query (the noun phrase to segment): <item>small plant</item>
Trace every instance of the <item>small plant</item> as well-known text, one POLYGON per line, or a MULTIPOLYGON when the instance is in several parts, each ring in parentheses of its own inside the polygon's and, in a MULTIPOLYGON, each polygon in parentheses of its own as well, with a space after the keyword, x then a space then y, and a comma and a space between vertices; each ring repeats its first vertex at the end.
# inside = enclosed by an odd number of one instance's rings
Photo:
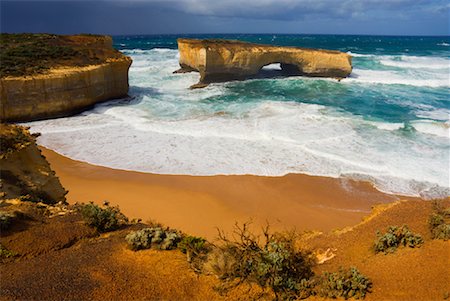
POLYGON ((15 214, 8 212, 2 212, 4 211, 0 212, 0 230, 4 230, 8 229, 16 216, 15 214))
POLYGON ((133 250, 137 250, 154 248, 162 250, 171 250, 176 248, 178 244, 181 240, 181 235, 177 231, 168 229, 164 229, 160 227, 155 227, 151 228, 146 228, 136 231, 129 233, 125 238, 128 243, 129 247, 133 250))
POLYGON ((17 256, 18 255, 14 252, 9 250, 2 245, 0 243, 0 258, 2 259, 9 258, 17 256))
POLYGON ((268 227, 263 230, 264 236, 264 240, 261 244, 258 237, 252 234, 248 230, 248 225, 244 223, 243 227, 236 226, 235 234, 236 236, 234 240, 230 240, 219 232, 219 239, 223 245, 218 247, 221 254, 220 258, 220 262, 214 265, 216 274, 223 282, 217 289, 222 292, 226 292, 233 288, 242 284, 257 284, 263 289, 269 288, 274 294, 276 299, 294 299, 303 294, 303 290, 308 287, 307 280, 311 278, 313 274, 312 269, 313 261, 310 253, 298 250, 295 246, 296 238, 295 233, 283 235, 278 233, 270 233, 268 227))
POLYGON ((378 230, 377 233, 377 238, 374 244, 375 253, 384 252, 385 254, 395 252, 396 249, 401 246, 410 247, 410 248, 419 247, 423 244, 423 240, 421 236, 410 231, 407 225, 403 225, 402 227, 390 226, 385 234, 381 234, 378 230))
POLYGON ((6 124, 4 123, 0 123, 0 159, 6 158, 13 153, 17 151, 26 147, 32 143, 35 136, 29 134, 25 128, 15 125, 6 124))
POLYGON ((107 205, 102 208, 99 206, 92 203, 80 205, 79 210, 85 221, 88 225, 95 228, 101 232, 105 232, 112 231, 117 229, 121 226, 128 223, 128 219, 123 215, 118 207, 114 207, 107 205))
POLYGON ((191 253, 198 254, 202 253, 207 252, 208 249, 206 245, 206 239, 200 237, 190 236, 186 236, 178 243, 178 247, 184 254, 191 253))
POLYGON ((429 226, 431 234, 433 239, 441 239, 446 240, 450 239, 450 208, 444 209, 441 203, 436 201, 434 204, 434 213, 432 213, 429 219, 429 226))
POLYGON ((316 286, 313 293, 326 298, 333 298, 342 297, 346 299, 350 298, 361 299, 365 298, 366 294, 371 291, 372 284, 371 280, 367 277, 359 272, 355 267, 351 267, 350 269, 346 270, 341 267, 338 272, 332 273, 326 272, 316 280, 316 286))
POLYGON ((194 271, 199 272, 202 270, 203 263, 207 260, 207 255, 210 251, 211 247, 205 239, 200 237, 190 236, 186 236, 178 243, 178 247, 182 253, 186 254, 187 260, 190 264, 194 271))

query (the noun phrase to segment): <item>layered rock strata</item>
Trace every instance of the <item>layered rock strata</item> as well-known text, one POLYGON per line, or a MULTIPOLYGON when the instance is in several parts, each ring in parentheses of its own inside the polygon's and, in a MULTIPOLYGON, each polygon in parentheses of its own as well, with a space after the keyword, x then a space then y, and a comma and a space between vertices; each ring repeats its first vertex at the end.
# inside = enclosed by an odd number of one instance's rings
POLYGON ((112 39, 108 37, 95 37, 83 36, 77 40, 75 35, 72 40, 80 43, 81 47, 90 52, 96 59, 91 62, 85 62, 80 66, 59 66, 51 67, 47 73, 16 77, 8 76, 0 79, 0 121, 28 121, 73 115, 91 107, 97 103, 112 99, 125 97, 128 92, 128 71, 131 64, 131 59, 112 48, 112 39), (89 43, 90 39, 95 41, 89 43))
POLYGON ((180 55, 179 63, 182 68, 175 73, 196 71, 200 73, 200 82, 192 87, 202 87, 213 82, 220 82, 232 80, 240 80, 253 77, 266 65, 280 63, 282 71, 285 75, 300 75, 314 77, 327 77, 341 79, 346 77, 352 72, 351 56, 342 52, 329 50, 313 49, 254 44, 240 41, 221 40, 178 39, 178 47, 180 55))
POLYGON ((30 134, 28 130, 21 126, 2 124, 0 122, 0 137, 1 141, 0 158, 0 199, 25 197, 29 198, 33 201, 41 201, 45 203, 52 204, 65 201, 66 190, 64 189, 55 173, 37 146, 35 136, 30 134))

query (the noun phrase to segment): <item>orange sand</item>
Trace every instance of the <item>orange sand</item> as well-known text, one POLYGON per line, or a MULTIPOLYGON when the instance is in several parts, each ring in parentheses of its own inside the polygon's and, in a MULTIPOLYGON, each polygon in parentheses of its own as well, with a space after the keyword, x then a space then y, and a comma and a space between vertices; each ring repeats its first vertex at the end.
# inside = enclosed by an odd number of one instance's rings
POLYGON ((160 175, 111 169, 69 159, 41 146, 42 152, 61 181, 63 186, 69 191, 67 198, 70 203, 93 201, 100 204, 106 199, 113 205, 119 205, 122 211, 131 218, 138 217, 144 221, 151 220, 159 222, 195 235, 200 235, 211 239, 217 236, 217 227, 229 232, 236 222, 252 221, 255 226, 264 225, 268 220, 274 229, 320 230, 324 231, 356 224, 368 213, 374 204, 391 202, 397 200, 397 196, 382 193, 373 188, 369 183, 352 181, 347 179, 338 179, 297 174, 290 174, 282 177, 242 176, 206 176, 160 175))

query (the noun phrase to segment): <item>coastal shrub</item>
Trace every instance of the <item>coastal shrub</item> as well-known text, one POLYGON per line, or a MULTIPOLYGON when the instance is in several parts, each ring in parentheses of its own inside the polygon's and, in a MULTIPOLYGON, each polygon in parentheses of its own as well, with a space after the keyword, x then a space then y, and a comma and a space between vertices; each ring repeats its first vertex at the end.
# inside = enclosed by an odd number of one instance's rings
POLYGON ((360 273, 354 266, 347 270, 341 267, 338 272, 330 273, 326 272, 316 279, 316 281, 313 294, 328 298, 335 298, 342 297, 346 299, 350 298, 361 299, 365 298, 366 294, 370 292, 372 285, 371 280, 366 276, 360 273))
POLYGON ((5 212, 1 211, 0 214, 0 230, 4 230, 8 229, 16 216, 15 214, 9 212, 5 212))
POLYGON ((33 142, 33 138, 39 135, 31 135, 27 132, 26 128, 14 125, 5 124, 0 122, 0 159, 6 158, 11 154, 19 150, 24 148, 33 142))
POLYGON ((101 232, 106 232, 115 230, 119 228, 119 227, 128 223, 128 219, 121 212, 119 208, 107 205, 103 207, 103 208, 99 206, 92 203, 80 205, 79 207, 79 211, 87 224, 101 232))
MULTIPOLYGON (((50 34, 16 34, 0 33, 0 77, 13 76, 22 76, 46 73, 52 67, 61 65, 68 66, 84 66, 94 63, 99 63, 105 60, 103 57, 103 48, 101 52, 95 49, 90 49, 90 45, 83 42, 77 43, 65 36, 50 34)), ((97 35, 89 35, 94 38, 97 35)), ((110 54, 114 56, 114 50, 110 54)))
POLYGON ((414 248, 415 247, 419 247, 423 244, 423 240, 421 236, 410 231, 407 225, 403 225, 402 227, 392 226, 389 227, 387 233, 382 234, 377 230, 377 239, 375 240, 374 247, 375 253, 382 252, 387 253, 394 252, 398 247, 402 246, 414 248))
POLYGON ((434 205, 434 212, 430 215, 429 222, 429 226, 431 234, 433 239, 441 239, 446 240, 450 239, 450 208, 444 209, 440 202, 436 201, 433 205, 434 205))
POLYGON ((41 73, 49 69, 48 65, 53 61, 58 60, 67 60, 80 54, 79 52, 68 45, 65 45, 62 39, 55 35, 43 34, 0 34, 0 41, 1 45, 0 50, 0 76, 20 76, 41 73))
POLYGON ((129 233, 125 238, 131 250, 135 250, 148 249, 153 248, 163 250, 171 250, 176 248, 178 244, 181 240, 181 235, 177 231, 168 229, 164 229, 160 227, 154 227, 150 228, 146 228, 136 231, 129 233))
POLYGON ((203 237, 190 236, 186 236, 182 238, 182 239, 178 244, 178 248, 179 248, 181 252, 185 254, 191 252, 189 253, 198 254, 203 253, 208 251, 206 244, 207 243, 206 239, 202 238, 203 237))
POLYGON ((312 269, 313 263, 312 257, 310 252, 298 250, 295 246, 296 237, 294 233, 286 234, 270 233, 267 228, 263 230, 264 240, 261 244, 258 237, 249 232, 246 223, 242 227, 236 226, 235 232, 236 236, 234 240, 230 240, 219 232, 219 241, 222 245, 217 247, 221 255, 216 257, 216 262, 212 265, 213 271, 223 282, 216 288, 221 292, 226 292, 242 284, 250 285, 255 284, 259 285, 263 290, 268 289, 272 291, 276 299, 295 299, 304 293, 304 290, 308 288, 308 281, 313 275, 312 269))
POLYGON ((207 259, 207 255, 210 251, 211 247, 205 239, 201 237, 191 236, 184 236, 178 244, 178 248, 182 253, 186 254, 187 260, 189 262, 192 269, 197 272, 201 272, 203 264, 207 259))
POLYGON ((13 257, 17 256, 17 253, 14 252, 9 250, 1 244, 0 245, 0 259, 4 259, 13 257))

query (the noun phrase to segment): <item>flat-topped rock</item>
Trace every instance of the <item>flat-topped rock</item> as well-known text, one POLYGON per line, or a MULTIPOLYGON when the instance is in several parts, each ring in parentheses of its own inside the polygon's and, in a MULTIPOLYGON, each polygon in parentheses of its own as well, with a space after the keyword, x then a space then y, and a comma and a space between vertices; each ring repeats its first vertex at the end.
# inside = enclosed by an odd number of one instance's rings
POLYGON ((240 41, 216 39, 212 40, 184 39, 178 39, 178 47, 180 55, 179 61, 181 68, 177 73, 196 71, 200 73, 200 82, 193 87, 202 87, 206 84, 234 80, 241 80, 255 76, 265 65, 280 63, 283 74, 288 75, 300 75, 312 77, 327 77, 341 79, 346 77, 352 72, 351 56, 343 52, 328 50, 266 45, 249 43, 240 41))
POLYGON ((132 59, 113 48, 112 38, 108 36, 84 35, 65 36, 42 34, 1 34, 0 38, 3 45, 1 52, 5 60, 0 69, 0 121, 6 122, 29 121, 73 115, 90 108, 97 103, 127 96, 129 87, 128 78, 128 72, 132 59))

